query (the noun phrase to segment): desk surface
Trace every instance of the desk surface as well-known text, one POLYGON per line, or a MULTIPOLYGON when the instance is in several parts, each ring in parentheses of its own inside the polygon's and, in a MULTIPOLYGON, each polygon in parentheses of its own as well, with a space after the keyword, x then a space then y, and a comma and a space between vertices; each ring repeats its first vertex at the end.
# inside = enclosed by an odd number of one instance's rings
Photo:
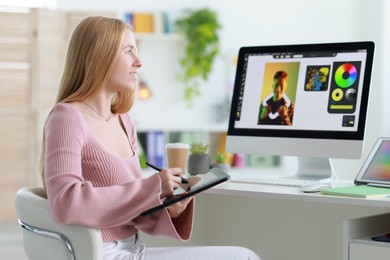
MULTIPOLYGON (((264 185, 260 184, 244 183, 228 181, 203 192, 209 194, 231 195, 236 196, 267 198, 289 200, 312 202, 337 204, 348 205, 355 205, 390 208, 390 198, 357 198, 336 196, 322 195, 319 193, 303 193, 297 187, 293 187, 272 185, 264 185)), ((248 170, 238 170, 236 169, 229 172, 232 180, 248 175, 248 170)), ((333 187, 353 185, 353 180, 340 180, 333 180, 333 187)), ((148 177, 157 172, 153 170, 147 169, 143 171, 143 177, 148 177)), ((278 174, 279 170, 271 170, 278 174)), ((254 173, 249 171, 249 175, 254 173)))
MULTIPOLYGON (((280 199, 287 200, 295 200, 311 202, 329 203, 333 204, 354 205, 381 207, 390 207, 390 198, 357 198, 337 196, 322 195, 319 193, 303 193, 296 187, 292 187, 272 185, 267 185, 247 183, 243 183, 228 181, 228 182, 221 184, 206 191, 205 192, 209 194, 215 194, 228 195, 252 197, 280 199)), ((335 187, 353 185, 353 180, 334 180, 333 183, 335 187)), ((235 170, 229 173, 232 179, 238 178, 239 171, 235 170)))

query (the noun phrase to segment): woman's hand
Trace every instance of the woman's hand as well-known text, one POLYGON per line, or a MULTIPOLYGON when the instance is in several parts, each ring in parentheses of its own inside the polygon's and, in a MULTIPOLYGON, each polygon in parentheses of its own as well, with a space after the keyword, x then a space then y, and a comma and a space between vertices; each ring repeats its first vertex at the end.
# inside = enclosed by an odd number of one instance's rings
POLYGON ((181 177, 183 176, 182 171, 180 168, 168 168, 170 169, 165 169, 161 171, 158 173, 161 180, 161 184, 162 194, 161 192, 160 198, 164 198, 172 195, 174 190, 178 188, 181 183, 181 177))
POLYGON ((168 207, 167 208, 169 214, 172 219, 175 218, 177 218, 186 208, 190 202, 193 198, 194 197, 189 197, 173 204, 168 207))

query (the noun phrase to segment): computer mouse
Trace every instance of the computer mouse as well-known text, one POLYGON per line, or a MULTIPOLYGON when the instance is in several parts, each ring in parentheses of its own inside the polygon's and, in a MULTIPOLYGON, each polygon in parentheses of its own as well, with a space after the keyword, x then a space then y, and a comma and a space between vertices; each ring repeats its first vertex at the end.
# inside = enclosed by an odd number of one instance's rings
POLYGON ((327 183, 317 182, 315 183, 314 183, 303 185, 300 188, 301 191, 307 193, 312 193, 319 192, 323 189, 332 187, 331 186, 331 183, 327 183))

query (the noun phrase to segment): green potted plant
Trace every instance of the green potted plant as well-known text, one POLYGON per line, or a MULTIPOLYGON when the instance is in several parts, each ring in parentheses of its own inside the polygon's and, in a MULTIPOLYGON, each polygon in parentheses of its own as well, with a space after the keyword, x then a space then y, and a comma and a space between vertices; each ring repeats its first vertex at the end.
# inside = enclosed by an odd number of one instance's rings
POLYGON ((230 165, 227 163, 226 162, 227 156, 225 152, 223 152, 216 150, 214 156, 214 162, 212 165, 212 167, 216 167, 227 173, 230 169, 230 165))
POLYGON ((184 36, 186 40, 185 55, 181 60, 181 64, 183 68, 183 74, 180 78, 185 85, 184 98, 188 106, 191 106, 193 98, 200 95, 199 83, 203 80, 207 80, 212 69, 212 65, 215 58, 219 52, 219 39, 218 32, 221 27, 216 12, 213 11, 207 8, 203 8, 198 10, 185 10, 183 16, 175 21, 176 31, 184 36))
POLYGON ((192 175, 201 174, 206 173, 210 168, 211 161, 210 158, 209 154, 207 153, 208 147, 208 145, 203 145, 203 144, 199 142, 195 142, 190 145, 190 154, 188 158, 188 173, 192 175))

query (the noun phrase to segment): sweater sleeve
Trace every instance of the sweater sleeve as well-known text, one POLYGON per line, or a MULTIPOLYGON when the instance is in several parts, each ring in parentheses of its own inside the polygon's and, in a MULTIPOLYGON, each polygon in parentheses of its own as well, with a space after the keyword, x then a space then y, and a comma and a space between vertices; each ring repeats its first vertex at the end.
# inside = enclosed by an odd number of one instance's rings
MULTIPOLYGON (((46 185, 49 203, 54 219, 60 223, 70 223, 93 227, 108 228, 126 224, 132 225, 132 221, 143 211, 162 203, 159 197, 161 193, 161 181, 158 175, 154 175, 148 178, 135 178, 131 181, 123 184, 103 187, 94 187, 93 183, 84 179, 82 173, 82 150, 87 138, 81 122, 81 116, 65 107, 54 107, 45 125, 45 169, 46 185)), ((105 174, 103 171, 97 174, 105 174)))

